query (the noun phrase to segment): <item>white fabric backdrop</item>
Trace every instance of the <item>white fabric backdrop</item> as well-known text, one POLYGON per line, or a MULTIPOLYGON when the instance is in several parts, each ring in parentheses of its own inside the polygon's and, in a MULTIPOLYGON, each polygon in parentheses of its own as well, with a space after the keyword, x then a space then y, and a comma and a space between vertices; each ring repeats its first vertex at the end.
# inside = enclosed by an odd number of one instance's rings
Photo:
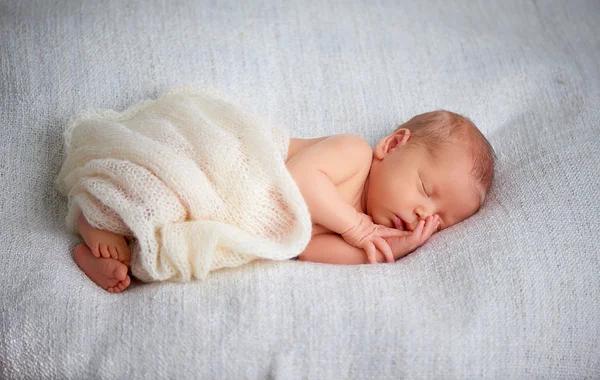
POLYGON ((600 26, 600 3, 594 0, 556 1, 335 1, 95 1, 15 1, 0 1, 0 271, 0 378, 324 378, 457 378, 600 378, 600 244, 597 237, 600 188, 600 26), (52 185, 63 158, 61 132, 69 118, 81 109, 102 107, 121 109, 172 86, 191 83, 216 87, 239 99, 267 119, 291 129, 298 138, 350 132, 360 134, 374 144, 397 125, 418 113, 442 107, 471 117, 491 141, 498 155, 497 180, 483 209, 471 219, 433 237, 428 244, 396 264, 346 267, 296 262, 256 263, 240 269, 220 271, 204 282, 185 284, 134 284, 122 295, 111 295, 92 284, 75 265, 70 252, 79 239, 64 232, 66 202, 52 185))

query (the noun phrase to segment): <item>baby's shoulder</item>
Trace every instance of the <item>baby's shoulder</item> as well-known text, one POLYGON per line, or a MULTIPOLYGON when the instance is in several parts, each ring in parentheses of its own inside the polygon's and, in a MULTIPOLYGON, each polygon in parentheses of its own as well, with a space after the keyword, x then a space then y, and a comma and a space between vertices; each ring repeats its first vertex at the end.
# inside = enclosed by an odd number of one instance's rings
POLYGON ((373 156, 373 149, 367 141, 358 135, 350 134, 339 134, 331 136, 322 142, 320 156, 322 160, 329 161, 332 168, 346 174, 355 174, 362 173, 370 169, 373 156))
POLYGON ((295 138, 291 138, 288 151, 288 155, 286 162, 293 158, 296 154, 309 148, 317 155, 326 154, 334 154, 340 157, 350 156, 350 159, 357 159, 361 161, 371 161, 373 149, 370 144, 360 136, 352 134, 338 134, 307 139, 295 138))
POLYGON ((327 139, 328 143, 326 148, 338 151, 338 153, 367 158, 371 158, 373 151, 372 145, 359 135, 351 134, 339 134, 331 136, 327 139))
POLYGON ((316 169, 328 175, 335 184, 341 183, 352 177, 369 171, 372 159, 372 149, 369 143, 359 136, 351 134, 339 134, 317 139, 314 139, 318 141, 310 141, 308 146, 302 147, 297 143, 290 147, 291 150, 297 150, 286 163, 286 165, 296 166, 296 170, 311 170, 316 169))

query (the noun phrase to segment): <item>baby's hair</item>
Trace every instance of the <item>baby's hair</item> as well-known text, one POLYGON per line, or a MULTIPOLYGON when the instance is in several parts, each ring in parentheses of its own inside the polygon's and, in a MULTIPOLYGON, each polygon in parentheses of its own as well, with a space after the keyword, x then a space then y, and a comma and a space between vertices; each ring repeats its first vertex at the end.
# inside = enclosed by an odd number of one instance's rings
POLYGON ((470 119, 459 114, 444 110, 437 110, 415 116, 396 129, 408 129, 412 132, 409 142, 422 147, 432 154, 436 155, 436 149, 446 144, 456 142, 463 143, 470 151, 473 161, 472 176, 483 186, 483 190, 487 193, 493 181, 495 156, 494 150, 489 142, 470 119))

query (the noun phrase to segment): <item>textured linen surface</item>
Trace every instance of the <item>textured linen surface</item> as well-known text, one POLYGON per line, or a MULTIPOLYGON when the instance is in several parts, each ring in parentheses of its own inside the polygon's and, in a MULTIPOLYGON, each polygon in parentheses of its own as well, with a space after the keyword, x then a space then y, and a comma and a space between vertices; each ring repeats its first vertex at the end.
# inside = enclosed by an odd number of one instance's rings
POLYGON ((111 378, 397 379, 536 378, 563 379, 600 378, 600 265, 599 258, 600 140, 600 32, 599 1, 433 1, 384 0, 254 1, 24 1, 0 1, 0 226, 0 269, 0 378, 111 378), (468 115, 490 140, 498 156, 496 180, 483 208, 473 217, 432 237, 422 248, 392 265, 338 266, 291 261, 253 264, 211 273, 205 282, 144 284, 135 281, 123 295, 108 294, 89 281, 72 260, 72 249, 81 240, 64 232, 67 203, 53 184, 65 155, 61 133, 72 114, 88 108, 124 109, 140 99, 154 98, 169 87, 191 83, 219 88, 253 107, 256 113, 289 130, 294 137, 313 137, 337 133, 357 133, 373 144, 417 113, 442 108, 468 115))
POLYGON ((93 227, 134 238, 131 247, 131 272, 137 279, 147 282, 171 280, 181 282, 205 278, 208 272, 228 267, 236 267, 258 259, 286 260, 298 256, 310 241, 312 227, 310 214, 298 187, 285 166, 289 143, 287 130, 269 125, 256 115, 216 89, 186 86, 167 90, 157 99, 142 100, 121 112, 110 110, 86 110, 71 120, 65 132, 66 157, 56 182, 62 193, 68 197, 67 227, 76 234, 77 220, 81 212, 93 227))

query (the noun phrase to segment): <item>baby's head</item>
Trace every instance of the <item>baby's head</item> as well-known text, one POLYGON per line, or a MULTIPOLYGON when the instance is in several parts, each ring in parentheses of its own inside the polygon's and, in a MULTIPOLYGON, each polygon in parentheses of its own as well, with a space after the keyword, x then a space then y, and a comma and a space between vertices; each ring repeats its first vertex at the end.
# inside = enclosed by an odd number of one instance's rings
POLYGON ((443 229, 455 224, 471 216, 480 208, 491 185, 494 174, 494 151, 484 136, 468 118, 448 111, 441 110, 418 115, 398 127, 396 131, 382 139, 375 148, 371 170, 366 188, 366 212, 371 215, 375 223, 394 227, 395 214, 402 220, 401 229, 413 230, 421 219, 436 214, 440 217, 439 229, 443 229))

